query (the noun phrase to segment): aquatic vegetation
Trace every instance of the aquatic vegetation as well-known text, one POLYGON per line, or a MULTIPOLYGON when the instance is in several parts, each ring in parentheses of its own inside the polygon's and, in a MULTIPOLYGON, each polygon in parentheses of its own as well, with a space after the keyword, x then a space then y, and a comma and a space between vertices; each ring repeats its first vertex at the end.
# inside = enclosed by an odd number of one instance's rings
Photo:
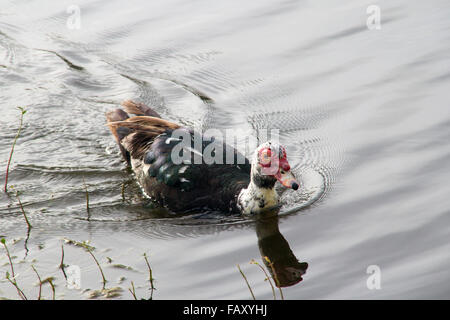
MULTIPOLYGON (((94 249, 96 248, 88 244, 88 241, 81 242, 69 239, 64 239, 66 243, 75 245, 76 246, 83 248, 92 257, 100 272, 102 279, 102 289, 97 292, 99 294, 94 294, 94 298, 100 295, 104 295, 107 296, 106 285, 107 281, 105 275, 101 266, 98 260, 93 253, 94 249)), ((60 268, 63 269, 64 263, 63 265, 63 260, 62 260, 61 261, 60 268)), ((64 255, 63 254, 62 258, 63 259, 64 255)))
POLYGON ((65 271, 65 267, 68 266, 64 264, 64 248, 62 243, 61 246, 61 261, 59 266, 59 270, 60 268, 63 274, 65 279, 67 280, 67 275, 65 271))
MULTIPOLYGON (((28 300, 28 298, 20 287, 17 281, 17 275, 14 269, 13 258, 10 254, 5 238, 2 238, 0 241, 3 245, 5 249, 9 262, 11 273, 7 270, 5 277, 8 282, 15 287, 19 296, 22 300, 28 300)), ((33 264, 32 263, 31 268, 37 276, 39 283, 39 289, 37 297, 37 301, 42 299, 42 289, 43 285, 47 283, 50 285, 52 293, 52 300, 55 300, 55 292, 56 294, 55 286, 53 282, 55 278, 51 276, 46 278, 43 280, 33 264)))
POLYGON ((284 298, 283 293, 281 288, 281 284, 279 280, 276 272, 274 268, 273 262, 266 256, 264 256, 264 259, 270 267, 272 271, 274 282, 275 280, 276 285, 279 289, 281 299, 284 300, 284 298))
POLYGON ((28 235, 30 231, 32 227, 32 226, 29 220, 23 207, 23 205, 20 199, 19 195, 19 191, 16 190, 11 185, 11 188, 15 190, 15 192, 15 195, 18 201, 20 208, 25 220, 28 227, 28 235))
POLYGON ((31 265, 32 270, 34 271, 38 278, 39 282, 39 291, 37 300, 41 300, 42 288, 43 283, 39 274, 34 266, 35 265, 31 265))
POLYGON ((3 245, 5 249, 9 262, 11 271, 11 275, 7 270, 6 274, 6 278, 16 289, 20 298, 23 300, 27 300, 27 298, 23 291, 19 286, 16 279, 16 275, 14 269, 13 261, 8 248, 6 242, 5 238, 2 238, 0 241, 3 245))
MULTIPOLYGON (((154 283, 153 272, 148 260, 147 254, 145 252, 144 255, 143 254, 147 266, 149 274, 149 278, 148 279, 150 286, 150 298, 149 296, 148 300, 153 300, 153 294, 156 289, 154 285, 154 283)), ((136 301, 137 299, 134 283, 135 282, 131 281, 131 288, 128 289, 131 294, 136 301)), ((145 300, 147 299, 141 298, 141 300, 145 300)))
MULTIPOLYGON (((249 263, 257 266, 261 269, 265 276, 265 277, 264 281, 268 281, 269 284, 271 288, 273 296, 273 299, 276 300, 276 295, 274 286, 271 280, 272 279, 275 283, 279 290, 281 300, 284 300, 284 296, 281 287, 280 283, 273 268, 273 264, 270 259, 266 256, 263 257, 264 261, 265 259, 266 264, 270 266, 274 275, 274 276, 270 277, 265 268, 255 260, 253 258, 249 263)), ((256 300, 255 296, 246 276, 245 276, 238 263, 237 267, 239 271, 244 279, 254 301, 255 300, 256 300)))
POLYGON ((81 242, 74 240, 66 238, 63 239, 66 244, 68 244, 80 247, 91 250, 93 250, 96 248, 92 246, 90 244, 89 246, 89 241, 85 241, 81 242))
POLYGON ((111 288, 104 288, 100 290, 96 290, 92 291, 88 294, 88 298, 90 299, 99 298, 97 297, 113 298, 120 296, 123 289, 120 287, 115 287, 111 288))
POLYGON ((95 247, 91 246, 86 242, 88 241, 82 242, 80 242, 73 240, 66 239, 66 243, 70 243, 83 248, 86 252, 88 252, 95 262, 100 272, 102 279, 102 281, 103 285, 102 290, 105 290, 107 281, 105 275, 101 266, 99 262, 93 253, 93 250, 95 250, 95 247))
POLYGON ((90 249, 86 248, 86 251, 91 255, 99 269, 102 277, 102 281, 103 285, 102 289, 104 290, 105 289, 107 280, 106 279, 100 264, 96 258, 95 256, 90 249))
MULTIPOLYGON (((100 263, 96 257, 93 253, 95 247, 91 246, 88 241, 79 242, 79 241, 69 239, 65 239, 66 244, 70 244, 82 248, 91 255, 95 262, 100 272, 102 279, 102 288, 98 290, 91 291, 88 295, 89 299, 96 298, 102 296, 108 298, 113 298, 119 296, 123 289, 119 287, 106 288, 106 284, 108 281, 105 275, 100 263)), ((147 254, 144 252, 144 258, 148 271, 149 276, 148 279, 149 283, 150 297, 147 299, 152 301, 154 292, 156 289, 154 283, 153 271, 150 265, 147 254)), ((62 255, 60 264, 60 268, 63 272, 66 278, 67 278, 64 271, 65 264, 64 263, 64 250, 62 245, 61 247, 62 255)), ((130 270, 134 270, 132 267, 121 264, 112 264, 112 267, 121 269, 130 270)), ((134 299, 138 300, 137 299, 134 283, 135 282, 131 281, 131 286, 128 290, 132 295, 134 299)), ((112 263, 112 258, 106 256, 108 263, 112 263)))
POLYGON ((154 285, 154 281, 152 268, 151 268, 147 258, 147 256, 144 252, 144 258, 149 271, 149 277, 150 287, 151 295, 149 299, 150 300, 154 299, 153 298, 153 293, 155 289, 154 285))
POLYGON ((259 264, 256 260, 252 259, 250 262, 250 264, 253 264, 257 266, 262 270, 266 277, 264 280, 264 281, 268 281, 271 287, 273 296, 273 299, 276 300, 276 298, 275 289, 273 285, 270 277, 267 273, 264 267, 259 264))
MULTIPOLYGON (((88 299, 104 298, 109 299, 120 297, 125 288, 120 285, 126 278, 120 277, 119 286, 113 287, 107 287, 108 281, 98 257, 94 253, 95 247, 90 245, 89 241, 78 241, 65 238, 65 243, 81 248, 91 256, 99 270, 102 280, 102 284, 101 288, 95 290, 89 289, 82 290, 88 299)), ((128 290, 134 300, 153 300, 155 289, 155 279, 153 275, 153 269, 150 264, 148 255, 144 252, 143 256, 148 272, 147 285, 141 285, 136 287, 135 281, 130 281, 130 286, 128 290), (147 297, 139 297, 136 288, 144 289, 146 286, 151 294, 147 297)), ((259 267, 264 275, 264 281, 267 281, 270 286, 274 301, 277 297, 275 286, 279 287, 279 295, 282 300, 284 299, 283 293, 280 287, 280 284, 276 276, 271 276, 266 268, 273 268, 273 264, 267 256, 263 256, 263 264, 253 259, 249 263, 259 267)), ((38 286, 37 300, 41 300, 46 299, 43 293, 44 285, 49 284, 51 291, 51 297, 47 298, 54 300, 56 299, 56 288, 55 283, 57 279, 53 275, 43 279, 35 266, 36 259, 32 259, 30 267, 35 274, 38 280, 36 286, 38 286)), ((29 300, 23 290, 19 285, 17 281, 17 276, 13 261, 14 257, 11 254, 4 237, 0 241, 3 244, 9 263, 8 263, 10 270, 6 272, 6 278, 10 284, 14 286, 21 300, 29 300)), ((63 281, 68 278, 64 269, 70 265, 65 265, 65 254, 64 245, 61 243, 61 259, 58 267, 62 272, 64 276, 63 281)), ((113 263, 112 257, 106 257, 107 262, 114 268, 132 271, 138 271, 133 268, 119 263, 113 263)), ((256 300, 255 294, 246 276, 238 263, 237 267, 244 280, 253 300, 256 300)), ((272 269, 272 274, 277 275, 272 269)))
POLYGON ((54 278, 53 277, 49 277, 45 279, 42 283, 49 283, 50 286, 52 290, 52 300, 55 300, 55 287, 53 283, 54 278))
POLYGON ((23 118, 25 114, 27 111, 22 107, 18 107, 18 108, 21 112, 20 118, 20 122, 18 130, 12 145, 8 161, 6 169, 6 174, 5 179, 4 190, 5 194, 8 190, 8 182, 9 170, 11 161, 14 151, 14 149, 22 129, 23 123, 23 118))
POLYGON ((136 300, 137 300, 136 292, 135 291, 135 287, 133 281, 131 281, 131 288, 128 289, 132 295, 135 301, 136 300))
POLYGON ((85 191, 86 199, 86 206, 87 216, 87 220, 90 221, 90 212, 89 199, 89 195, 86 183, 85 184, 85 180, 83 176, 83 182, 85 191))
POLYGON ((249 290, 254 301, 255 300, 256 300, 255 296, 251 287, 249 283, 247 278, 241 269, 238 263, 237 266, 237 267, 239 271, 244 279, 249 290))

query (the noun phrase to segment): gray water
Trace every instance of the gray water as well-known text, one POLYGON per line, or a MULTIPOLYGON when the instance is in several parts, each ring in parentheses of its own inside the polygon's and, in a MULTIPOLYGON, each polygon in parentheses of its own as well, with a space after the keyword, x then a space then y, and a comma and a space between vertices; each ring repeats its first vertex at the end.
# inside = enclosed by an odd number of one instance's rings
MULTIPOLYGON (((37 297, 38 287, 33 265, 43 278, 54 277, 56 299, 83 299, 102 286, 102 279, 92 256, 66 239, 89 242, 107 278, 107 288, 120 287, 118 299, 133 299, 128 289, 134 283, 138 297, 149 297, 148 271, 142 254, 147 253, 155 281, 154 299, 250 299, 250 294, 236 264, 240 265, 258 299, 272 299, 272 291, 259 267, 248 263, 270 253, 309 264, 301 282, 282 289, 285 299, 353 299, 450 298, 450 199, 449 195, 450 149, 450 3, 446 1, 377 1, 381 16, 381 29, 371 29, 365 24, 370 15, 366 11, 372 1, 215 1, 77 1, 80 21, 70 6, 74 1, 0 1, 0 181, 4 181, 7 162, 20 119, 19 105, 26 109, 23 128, 15 148, 10 169, 8 194, 0 192, 0 232, 12 254, 18 283, 29 299, 37 297), (262 221, 248 218, 198 219, 192 216, 176 217, 151 207, 120 158, 119 152, 105 124, 104 112, 117 107, 123 99, 135 99, 153 107, 166 119, 197 128, 233 129, 240 137, 256 136, 259 129, 276 128, 302 186, 298 192, 288 191, 279 218, 262 221), (62 244, 65 264, 80 267, 81 289, 69 289, 60 268, 62 244), (368 286, 370 265, 379 267, 380 289, 368 286), (33 228, 28 232, 16 194, 16 190, 33 228), (86 205, 86 185, 89 197, 89 220, 86 205)), ((0 297, 18 299, 17 291, 5 278, 10 267, 3 247, 0 252, 0 297)), ((50 286, 44 285, 43 297, 51 299, 50 286)))

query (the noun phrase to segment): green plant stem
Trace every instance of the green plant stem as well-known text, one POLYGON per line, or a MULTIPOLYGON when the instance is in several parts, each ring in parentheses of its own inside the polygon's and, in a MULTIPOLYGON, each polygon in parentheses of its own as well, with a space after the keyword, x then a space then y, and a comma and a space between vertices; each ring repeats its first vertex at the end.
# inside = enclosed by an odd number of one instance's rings
POLYGON ((52 291, 52 300, 55 300, 55 287, 51 279, 47 279, 47 281, 51 287, 52 291))
POLYGON ((33 265, 31 265, 31 267, 36 274, 38 278, 39 282, 39 287, 38 300, 41 300, 42 286, 42 282, 41 278, 39 274, 33 265))
POLYGON ((86 198, 86 204, 87 216, 87 220, 90 221, 90 214, 89 199, 89 195, 86 183, 85 184, 85 180, 83 176, 83 182, 85 190, 86 198))
POLYGON ((154 284, 154 280, 152 274, 152 268, 151 268, 147 258, 147 256, 144 252, 144 258, 146 262, 149 272, 149 279, 151 291, 150 301, 151 300, 153 299, 153 293, 155 289, 154 284))
POLYGON ((30 223, 25 211, 22 204, 21 200, 20 200, 18 192, 16 190, 16 197, 18 201, 19 205, 21 209, 21 211, 24 217, 28 227, 28 232, 32 227, 31 223, 30 223))
POLYGON ((135 289, 133 281, 131 281, 131 286, 133 287, 128 289, 132 295, 135 300, 137 300, 136 293, 135 294, 135 289))
POLYGON ((27 298, 24 293, 19 287, 15 279, 14 280, 13 282, 8 275, 7 275, 6 279, 15 287, 18 293, 20 298, 23 300, 27 300, 27 298))
POLYGON ((242 271, 238 263, 237 266, 237 267, 239 271, 244 279, 250 292, 253 299, 253 300, 257 300, 256 299, 253 292, 247 279, 245 275, 242 271))
POLYGON ((281 288, 279 280, 274 268, 273 264, 270 259, 266 256, 264 258, 268 263, 272 271, 274 281, 279 290, 281 299, 284 300, 284 297, 283 292, 281 288))
POLYGON ((12 281, 9 274, 7 271, 6 278, 16 289, 20 298, 23 300, 27 300, 27 299, 24 293, 19 287, 15 278, 15 275, 14 268, 11 256, 8 248, 6 244, 6 242, 4 238, 2 238, 1 241, 6 251, 10 266, 11 270, 11 275, 13 280, 12 281))
POLYGON ((98 267, 100 271, 102 278, 103 285, 102 290, 105 290, 107 281, 104 274, 102 269, 98 261, 92 252, 89 248, 85 247, 85 248, 90 255, 91 255, 98 267))
POLYGON ((11 161, 14 151, 15 146, 22 129, 23 123, 23 117, 26 112, 26 110, 21 107, 18 107, 21 111, 20 123, 19 128, 12 145, 8 161, 6 171, 5 181, 4 190, 5 194, 7 191, 7 187, 9 174, 9 170, 11 161))
POLYGON ((6 251, 8 259, 9 259, 10 266, 11 270, 11 274, 14 279, 15 279, 15 274, 12 260, 10 254, 9 250, 3 237, 2 242, 2 243, 6 251))
POLYGON ((62 243, 61 246, 61 260, 59 268, 61 269, 65 279, 67 280, 67 276, 65 272, 64 257, 64 248, 62 243))
POLYGON ((121 193, 122 197, 122 201, 125 202, 125 183, 126 182, 122 183, 121 193))
POLYGON ((266 271, 257 261, 253 260, 249 263, 257 265, 264 273, 271 287, 272 292, 274 300, 276 300, 276 296, 275 289, 272 283, 271 278, 267 273, 266 271))

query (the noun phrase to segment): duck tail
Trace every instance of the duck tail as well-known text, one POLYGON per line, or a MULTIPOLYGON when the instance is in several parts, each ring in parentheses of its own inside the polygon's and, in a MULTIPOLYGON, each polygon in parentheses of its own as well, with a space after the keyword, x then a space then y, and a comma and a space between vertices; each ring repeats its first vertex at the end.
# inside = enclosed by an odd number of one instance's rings
MULTIPOLYGON (((116 141, 119 146, 121 153, 123 157, 130 166, 131 163, 130 153, 125 149, 121 143, 124 138, 131 133, 130 129, 125 127, 121 127, 109 125, 108 126, 114 137, 116 141)), ((106 113, 107 122, 108 124, 119 121, 124 121, 129 118, 127 113, 121 109, 115 109, 106 113)))
POLYGON ((162 118, 161 117, 157 112, 146 105, 142 103, 135 102, 131 100, 126 100, 122 102, 122 106, 128 114, 133 114, 139 116, 149 116, 153 117, 162 118))
POLYGON ((122 109, 116 109, 106 113, 107 124, 115 139, 119 146, 121 152, 128 165, 131 165, 131 157, 136 158, 141 157, 151 141, 158 135, 162 133, 167 129, 171 129, 178 128, 178 125, 172 123, 162 119, 158 113, 149 107, 142 103, 138 103, 131 100, 126 100, 121 103, 122 109))

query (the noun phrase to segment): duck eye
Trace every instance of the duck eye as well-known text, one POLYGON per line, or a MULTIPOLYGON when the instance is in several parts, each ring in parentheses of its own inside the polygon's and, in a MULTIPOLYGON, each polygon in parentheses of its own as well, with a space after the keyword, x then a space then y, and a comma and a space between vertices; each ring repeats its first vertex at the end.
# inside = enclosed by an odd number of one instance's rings
POLYGON ((264 166, 265 166, 269 165, 271 161, 271 157, 272 153, 270 149, 263 149, 260 154, 260 164, 264 166))

